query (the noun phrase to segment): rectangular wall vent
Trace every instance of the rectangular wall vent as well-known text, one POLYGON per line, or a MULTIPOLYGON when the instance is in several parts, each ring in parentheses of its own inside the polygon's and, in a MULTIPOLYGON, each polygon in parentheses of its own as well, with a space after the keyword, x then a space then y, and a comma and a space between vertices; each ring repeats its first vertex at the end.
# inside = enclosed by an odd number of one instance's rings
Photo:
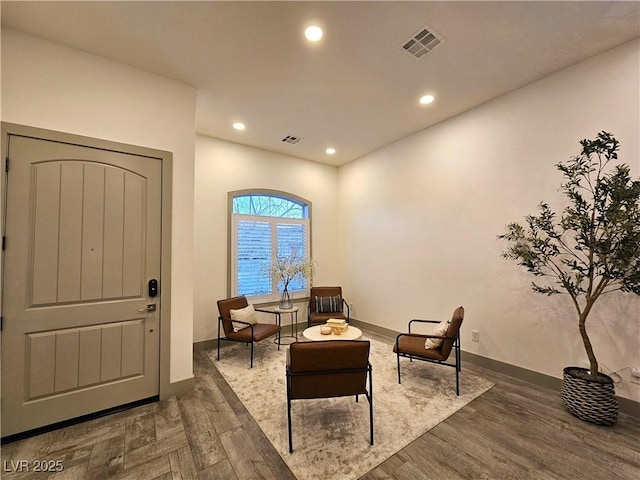
POLYGON ((291 135, 286 135, 283 139, 282 137, 282 142, 288 143, 291 144, 295 144, 299 143, 302 139, 302 138, 291 135))
POLYGON ((444 42, 443 38, 432 30, 430 27, 424 26, 415 33, 412 37, 405 41, 402 47, 403 49, 415 57, 420 58, 427 53, 431 51, 440 44, 444 42))

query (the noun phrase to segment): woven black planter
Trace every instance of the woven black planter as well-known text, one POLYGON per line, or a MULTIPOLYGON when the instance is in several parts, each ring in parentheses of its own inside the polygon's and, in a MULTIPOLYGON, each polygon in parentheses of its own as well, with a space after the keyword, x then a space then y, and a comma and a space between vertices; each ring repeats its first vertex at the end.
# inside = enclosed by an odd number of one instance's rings
POLYGON ((613 380, 605 374, 598 373, 597 381, 583 377, 588 370, 580 367, 566 367, 563 371, 563 378, 561 394, 564 403, 569 412, 575 416, 585 421, 601 425, 612 425, 618 417, 619 408, 615 393, 613 380))

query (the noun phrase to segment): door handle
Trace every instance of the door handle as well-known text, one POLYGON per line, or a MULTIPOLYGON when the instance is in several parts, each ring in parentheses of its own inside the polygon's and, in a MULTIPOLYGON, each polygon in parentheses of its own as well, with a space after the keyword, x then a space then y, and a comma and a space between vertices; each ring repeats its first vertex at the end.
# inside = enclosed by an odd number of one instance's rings
POLYGON ((140 313, 147 312, 155 312, 156 310, 156 305, 155 303, 153 304, 149 304, 144 308, 139 309, 138 312, 140 313))

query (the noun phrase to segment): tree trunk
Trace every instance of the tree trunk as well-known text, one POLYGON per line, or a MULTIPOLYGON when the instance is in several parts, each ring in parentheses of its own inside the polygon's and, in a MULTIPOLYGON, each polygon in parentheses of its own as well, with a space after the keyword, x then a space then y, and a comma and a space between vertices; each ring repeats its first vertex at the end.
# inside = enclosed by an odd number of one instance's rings
POLYGON ((594 353, 592 345, 586 330, 586 320, 593 304, 595 300, 588 298, 587 303, 583 311, 579 315, 579 329, 583 342, 590 364, 590 368, 591 376, 596 377, 598 373, 599 369, 598 363, 594 353))

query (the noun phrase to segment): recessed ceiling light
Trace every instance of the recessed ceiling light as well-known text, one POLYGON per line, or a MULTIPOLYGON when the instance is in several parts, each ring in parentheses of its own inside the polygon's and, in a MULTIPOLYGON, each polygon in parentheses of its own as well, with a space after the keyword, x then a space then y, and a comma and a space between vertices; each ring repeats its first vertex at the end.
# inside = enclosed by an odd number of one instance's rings
POLYGON ((422 104, 429 104, 433 102, 434 101, 434 97, 431 95, 424 95, 426 96, 422 96, 419 101, 421 105, 422 104))
POLYGON ((333 148, 327 148, 326 151, 327 154, 332 155, 336 153, 336 150, 333 148))
POLYGON ((323 36, 323 32, 321 28, 317 26, 310 26, 305 29, 305 36, 308 40, 312 42, 316 42, 320 40, 323 36))
POLYGON ((240 122, 237 122, 233 124, 233 128, 240 131, 245 129, 245 125, 244 124, 240 122))

